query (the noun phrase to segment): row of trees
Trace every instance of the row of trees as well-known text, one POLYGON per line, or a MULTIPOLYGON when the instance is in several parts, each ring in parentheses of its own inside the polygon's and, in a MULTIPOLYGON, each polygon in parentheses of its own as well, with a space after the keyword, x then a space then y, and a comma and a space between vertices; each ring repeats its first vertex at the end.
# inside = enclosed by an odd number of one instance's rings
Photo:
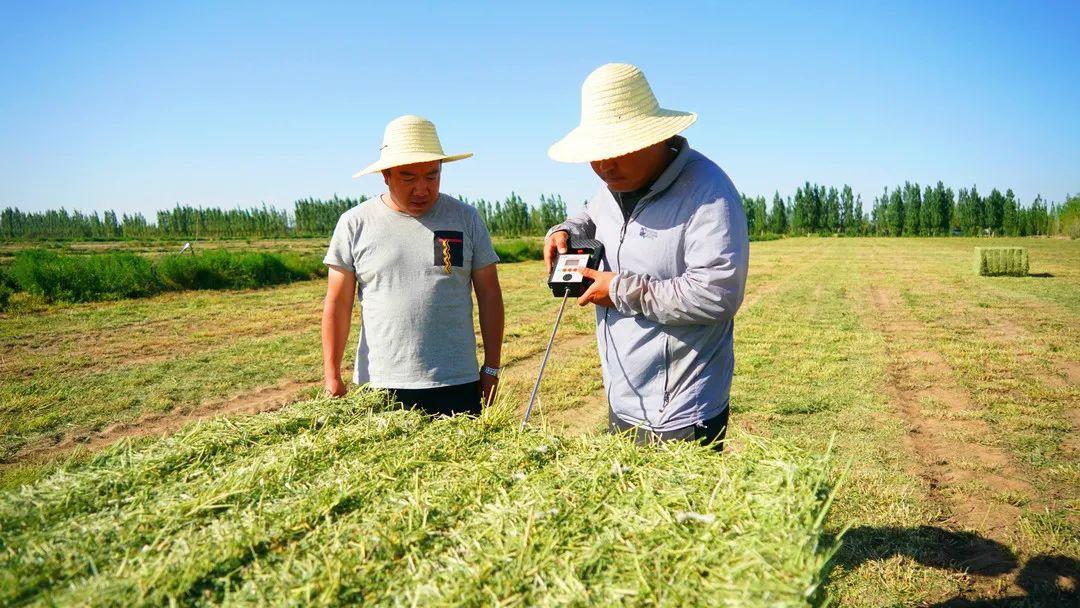
MULTIPOLYGON (((343 198, 336 196, 328 199, 307 198, 295 201, 292 213, 266 205, 247 209, 206 208, 178 205, 174 208, 157 212, 156 223, 151 223, 141 214, 119 216, 113 211, 86 214, 63 209, 40 212, 24 212, 10 207, 0 213, 0 238, 13 240, 46 238, 101 239, 163 237, 184 238, 231 238, 303 236, 329 236, 342 213, 364 201, 367 197, 343 198)), ((541 196, 538 205, 529 205, 515 192, 509 198, 492 203, 482 199, 473 203, 491 232, 497 235, 512 236, 544 234, 548 227, 562 221, 566 216, 566 205, 560 196, 541 196)))
POLYGON ((830 234, 893 236, 995 235, 1000 236, 1069 235, 1074 208, 1080 204, 1080 197, 1068 197, 1064 205, 1047 204, 1039 195, 1028 205, 1022 206, 1010 188, 1004 194, 995 188, 986 196, 981 196, 976 187, 961 188, 956 192, 939 181, 932 187, 908 182, 893 189, 885 188, 881 196, 874 198, 869 211, 865 213, 862 199, 847 184, 840 189, 807 182, 796 190, 794 197, 782 198, 778 192, 774 194, 771 209, 767 207, 765 197, 742 196, 750 234, 830 234))
POLYGON ((86 214, 63 209, 38 212, 26 212, 13 208, 7 208, 0 212, 0 238, 12 240, 50 238, 89 239, 145 238, 162 237, 191 238, 281 237, 288 236, 323 236, 331 234, 341 214, 366 199, 334 197, 328 200, 309 198, 295 201, 293 214, 266 205, 247 209, 204 208, 178 205, 171 209, 156 212, 156 223, 151 223, 140 213, 119 215, 111 210, 86 214))
MULTIPOLYGON (((864 211, 864 202, 847 184, 840 188, 806 183, 785 199, 775 192, 770 205, 764 196, 742 196, 750 234, 833 234, 891 236, 996 235, 1017 236, 1040 235, 1065 235, 1080 237, 1080 196, 1068 197, 1064 204, 1047 203, 1040 197, 1022 206, 1010 188, 1003 193, 995 189, 983 197, 974 186, 956 191, 940 182, 926 187, 911 183, 885 190, 864 211)), ((336 196, 326 200, 308 198, 295 201, 292 213, 265 205, 248 209, 200 208, 182 205, 156 213, 156 223, 149 222, 142 214, 93 213, 69 212, 64 209, 27 213, 10 207, 0 212, 0 238, 9 240, 50 238, 97 239, 170 237, 197 238, 329 236, 341 214, 367 198, 340 198, 336 196)), ((514 192, 502 201, 490 202, 482 199, 472 202, 493 235, 505 236, 540 235, 567 216, 566 204, 560 196, 541 196, 538 205, 530 205, 514 192)))
POLYGON ((240 209, 200 208, 177 205, 173 210, 157 211, 157 228, 160 234, 165 236, 184 237, 191 236, 196 238, 207 237, 233 238, 238 237, 280 237, 287 236, 289 232, 289 220, 286 212, 264 205, 260 208, 240 209))
MULTIPOLYGON (((540 196, 539 206, 531 206, 515 193, 511 193, 510 197, 501 202, 497 201, 493 203, 480 199, 473 203, 490 232, 495 235, 506 236, 543 235, 550 227, 563 221, 567 215, 566 205, 560 196, 540 196)), ((466 198, 460 197, 462 201, 469 202, 466 198)))
POLYGON ((365 201, 367 197, 362 195, 358 198, 340 198, 336 194, 331 199, 324 201, 320 199, 308 198, 296 201, 294 205, 294 233, 299 236, 318 236, 327 235, 332 233, 340 216, 346 211, 365 201))
POLYGON ((0 212, 0 238, 11 239, 36 238, 91 238, 104 239, 128 236, 139 237, 148 236, 156 232, 156 227, 148 223, 145 217, 139 213, 130 216, 126 214, 119 216, 113 210, 105 211, 101 217, 97 213, 85 214, 78 211, 70 212, 62 208, 58 210, 49 210, 42 212, 24 212, 18 209, 9 207, 0 212))

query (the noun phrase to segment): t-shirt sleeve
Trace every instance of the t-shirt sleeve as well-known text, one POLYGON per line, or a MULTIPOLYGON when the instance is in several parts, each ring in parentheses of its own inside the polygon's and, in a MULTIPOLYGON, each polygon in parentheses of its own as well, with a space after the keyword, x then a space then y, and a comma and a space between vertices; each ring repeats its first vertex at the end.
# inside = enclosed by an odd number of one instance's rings
POLYGON ((478 212, 472 209, 473 235, 472 243, 473 249, 473 254, 472 269, 477 269, 482 268, 499 261, 499 257, 494 250, 488 230, 478 212))
POLYGON ((354 226, 343 214, 338 221, 330 241, 327 253, 323 261, 326 265, 342 267, 355 272, 355 267, 353 255, 353 248, 354 226))

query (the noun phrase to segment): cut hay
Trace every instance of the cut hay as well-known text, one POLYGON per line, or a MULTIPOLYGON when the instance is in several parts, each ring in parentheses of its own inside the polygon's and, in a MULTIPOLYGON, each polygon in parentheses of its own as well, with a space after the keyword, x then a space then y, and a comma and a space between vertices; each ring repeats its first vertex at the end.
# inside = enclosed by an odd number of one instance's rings
POLYGON ((385 410, 373 393, 359 392, 344 399, 303 401, 277 413, 201 422, 170 438, 118 446, 0 498, 0 604, 89 605, 194 604, 606 605, 615 604, 800 606, 816 603, 836 541, 821 534, 832 493, 829 460, 771 441, 737 435, 738 449, 723 456, 693 444, 640 448, 617 436, 560 438, 539 430, 516 431, 511 408, 493 409, 480 418, 429 419, 410 411, 385 410))
POLYGON ((1029 259, 1027 249, 1022 247, 976 247, 974 269, 979 276, 1027 276, 1029 269, 1029 259))

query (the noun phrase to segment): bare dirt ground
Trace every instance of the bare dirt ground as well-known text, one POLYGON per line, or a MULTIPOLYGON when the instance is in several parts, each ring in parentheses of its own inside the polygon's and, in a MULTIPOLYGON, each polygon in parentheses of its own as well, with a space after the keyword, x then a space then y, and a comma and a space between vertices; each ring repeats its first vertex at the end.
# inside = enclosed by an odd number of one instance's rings
POLYGON ((90 431, 61 435, 29 444, 17 453, 12 462, 41 461, 63 457, 77 451, 98 451, 124 438, 161 437, 172 434, 187 424, 220 416, 249 415, 273 411, 297 400, 301 393, 316 386, 290 381, 283 381, 274 385, 246 392, 224 399, 216 399, 205 402, 188 411, 147 414, 133 421, 114 424, 98 431, 90 431))

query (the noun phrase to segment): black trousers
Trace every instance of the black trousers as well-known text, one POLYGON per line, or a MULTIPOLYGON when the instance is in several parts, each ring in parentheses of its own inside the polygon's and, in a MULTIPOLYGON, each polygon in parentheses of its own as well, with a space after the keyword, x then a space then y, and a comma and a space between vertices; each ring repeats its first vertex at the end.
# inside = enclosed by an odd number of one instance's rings
POLYGON ((479 380, 466 384, 425 389, 388 389, 390 401, 400 402, 405 408, 419 409, 430 415, 439 415, 450 416, 463 413, 478 416, 481 412, 481 392, 479 380))
POLYGON ((635 442, 640 445, 645 445, 650 443, 672 441, 696 441, 708 446, 718 452, 722 452, 724 440, 729 420, 730 410, 730 404, 720 414, 701 423, 669 431, 654 432, 640 427, 636 427, 618 418, 609 407, 609 432, 615 434, 625 433, 632 435, 635 442))

